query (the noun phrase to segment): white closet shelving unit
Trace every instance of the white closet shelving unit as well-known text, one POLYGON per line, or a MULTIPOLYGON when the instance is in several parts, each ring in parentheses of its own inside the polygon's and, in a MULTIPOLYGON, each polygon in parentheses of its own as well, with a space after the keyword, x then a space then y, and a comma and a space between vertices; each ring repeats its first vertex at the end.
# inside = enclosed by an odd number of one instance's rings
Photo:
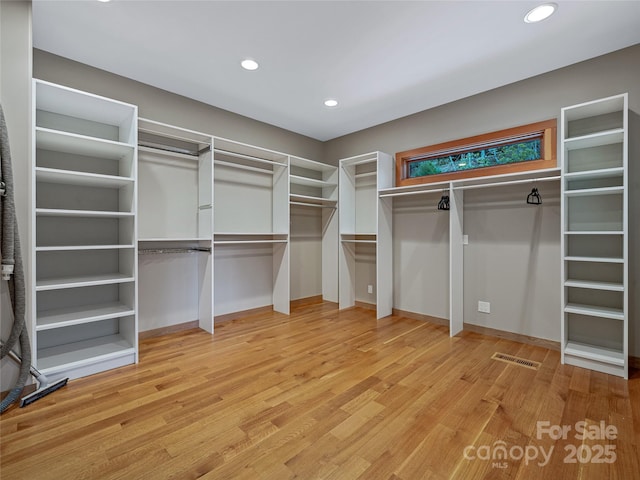
POLYGON ((574 365, 628 378, 628 167, 628 94, 623 94, 565 108, 561 112, 563 169, 562 194, 562 285, 562 326, 561 343, 563 363, 574 365))
MULTIPOLYGON (((298 239, 294 237, 296 213, 304 209, 307 219, 317 220, 317 227, 319 238, 305 238, 306 242, 301 241, 300 254, 308 261, 311 253, 304 249, 304 243, 312 243, 317 239, 320 243, 320 259, 319 264, 321 272, 321 288, 323 300, 334 302, 338 302, 338 224, 337 206, 338 202, 338 167, 298 157, 291 156, 289 160, 289 196, 291 225, 292 229, 290 243, 292 256, 298 239)), ((305 275, 306 265, 295 265, 292 257, 291 273, 305 275)), ((302 225, 301 231, 309 230, 302 225)), ((292 279, 292 289, 295 284, 292 279)))
POLYGON ((289 314, 289 186, 288 155, 216 137, 213 144, 214 198, 214 312, 216 316, 272 305, 274 310, 285 314, 289 314))
POLYGON ((213 268, 212 253, 213 197, 212 136, 141 118, 138 123, 139 133, 138 180, 139 254, 139 322, 141 331, 167 327, 172 325, 196 321, 203 330, 213 333, 213 268))
POLYGON ((76 378, 137 362, 137 321, 136 208, 137 106, 131 105, 39 80, 33 80, 33 112, 32 233, 31 238, 34 322, 33 355, 36 367, 52 379, 63 377, 76 378))
MULTIPOLYGON (((419 195, 425 198, 425 202, 437 203, 440 195, 447 194, 450 199, 449 224, 449 324, 450 335, 453 336, 463 330, 464 320, 464 247, 465 243, 464 226, 464 191, 472 189, 498 188, 521 184, 528 185, 545 182, 558 182, 560 178, 560 168, 553 168, 508 174, 471 178, 445 182, 441 182, 383 189, 378 192, 381 199, 405 198, 409 196, 419 195)), ((390 249, 388 254, 393 255, 390 249)))
POLYGON ((344 309, 355 305, 357 301, 376 305, 377 318, 382 318, 391 314, 393 305, 392 232, 392 202, 377 195, 379 190, 391 188, 394 183, 395 168, 393 159, 390 155, 380 152, 374 152, 340 160, 339 165, 339 230, 340 234, 339 257, 339 308, 344 309))

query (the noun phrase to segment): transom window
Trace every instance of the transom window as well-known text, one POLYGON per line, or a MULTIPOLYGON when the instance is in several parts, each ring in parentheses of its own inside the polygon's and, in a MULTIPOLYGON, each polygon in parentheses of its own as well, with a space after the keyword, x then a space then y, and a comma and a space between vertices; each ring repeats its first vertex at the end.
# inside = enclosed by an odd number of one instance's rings
POLYGON ((556 167, 556 120, 550 120, 482 135, 398 153, 396 155, 396 186, 446 181, 461 178, 492 175, 538 169, 556 167))

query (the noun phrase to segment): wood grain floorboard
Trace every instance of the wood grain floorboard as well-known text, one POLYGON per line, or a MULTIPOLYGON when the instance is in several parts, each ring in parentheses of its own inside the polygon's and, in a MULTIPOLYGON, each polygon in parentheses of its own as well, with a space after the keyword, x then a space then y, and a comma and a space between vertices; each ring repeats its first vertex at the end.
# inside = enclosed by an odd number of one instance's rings
POLYGON ((217 324, 214 336, 197 329, 184 330, 140 341, 140 363, 69 382, 67 386, 23 409, 12 407, 0 417, 0 478, 16 480, 79 479, 293 479, 356 480, 497 479, 640 479, 640 373, 633 372, 630 381, 561 364, 558 351, 467 331, 451 339, 445 326, 396 315, 377 321, 372 310, 358 307, 340 312, 332 302, 294 305, 290 317, 265 310, 217 324), (538 371, 490 359, 496 351, 540 362, 538 371), (555 438, 540 429, 540 423, 569 429, 565 438, 555 438), (617 438, 602 438, 600 425, 614 426, 617 438), (579 424, 596 432, 588 438, 577 438, 579 424), (597 456, 606 449, 609 457, 597 456))

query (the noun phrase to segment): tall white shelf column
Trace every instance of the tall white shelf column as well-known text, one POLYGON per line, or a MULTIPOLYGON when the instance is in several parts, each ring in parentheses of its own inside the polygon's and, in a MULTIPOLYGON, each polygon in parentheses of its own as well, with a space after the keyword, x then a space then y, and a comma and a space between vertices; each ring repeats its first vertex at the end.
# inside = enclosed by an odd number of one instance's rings
MULTIPOLYGON (((302 207, 316 210, 320 212, 321 224, 321 280, 323 301, 338 302, 338 217, 337 213, 338 197, 338 171, 337 167, 298 157, 291 156, 289 160, 289 198, 291 219, 295 218, 292 209, 302 207)), ((295 240, 291 238, 290 245, 295 240)))
POLYGON ((195 321, 205 331, 213 333, 213 266, 212 253, 213 197, 212 136, 141 118, 139 124, 138 202, 139 230, 139 293, 140 299, 139 317, 140 330, 150 330, 195 321))
POLYGON ((76 378, 137 362, 137 246, 136 242, 137 154, 137 107, 113 100, 35 79, 33 85, 33 109, 32 230, 31 242, 34 326, 33 356, 36 367, 52 379, 63 377, 76 378))
POLYGON ((562 266, 562 327, 561 336, 562 362, 628 378, 628 326, 629 320, 628 295, 628 98, 627 93, 564 108, 561 113, 562 165, 562 231, 561 249, 563 257, 562 266))
POLYGON ((288 155, 229 140, 215 137, 213 146, 214 210, 213 246, 214 256, 214 314, 218 316, 272 305, 274 310, 289 315, 290 303, 289 236, 289 190, 288 155))
POLYGON ((370 153, 343 159, 339 161, 339 231, 340 235, 339 254, 339 307, 343 309, 353 306, 359 301, 376 305, 377 319, 391 315, 393 306, 392 200, 379 197, 378 191, 393 187, 395 170, 393 159, 390 155, 380 152, 370 153), (358 300, 358 290, 364 287, 357 274, 359 256, 375 258, 375 285, 363 300, 358 300))

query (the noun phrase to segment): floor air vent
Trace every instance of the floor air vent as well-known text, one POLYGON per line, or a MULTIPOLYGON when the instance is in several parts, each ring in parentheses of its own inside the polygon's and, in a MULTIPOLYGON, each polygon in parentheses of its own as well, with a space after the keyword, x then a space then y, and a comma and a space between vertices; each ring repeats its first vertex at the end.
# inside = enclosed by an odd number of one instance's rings
POLYGON ((490 358, 497 360, 507 363, 516 365, 535 370, 538 370, 541 365, 541 363, 525 359, 502 353, 497 352, 490 358))

